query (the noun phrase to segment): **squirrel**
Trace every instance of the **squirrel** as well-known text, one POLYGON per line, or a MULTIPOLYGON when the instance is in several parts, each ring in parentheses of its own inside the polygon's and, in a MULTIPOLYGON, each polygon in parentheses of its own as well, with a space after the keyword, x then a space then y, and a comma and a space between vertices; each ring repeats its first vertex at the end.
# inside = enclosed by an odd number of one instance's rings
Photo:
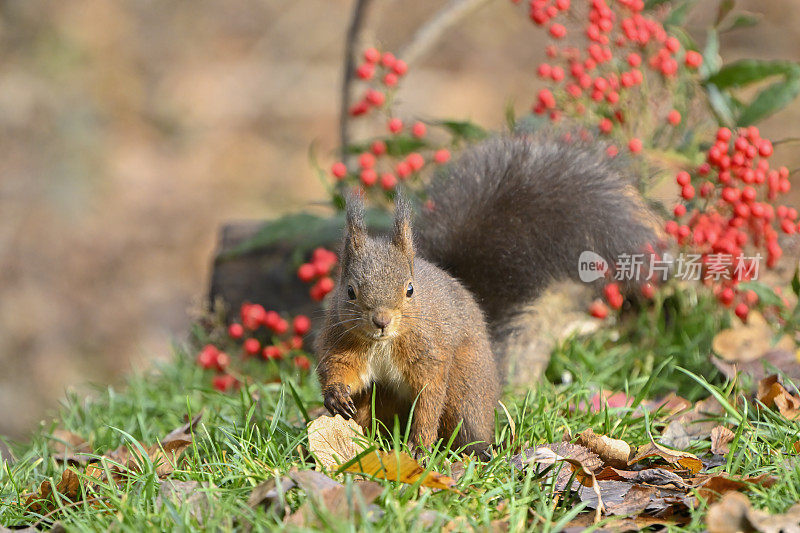
POLYGON ((331 294, 323 326, 317 340, 318 372, 325 408, 368 429, 374 416, 387 428, 393 427, 395 415, 405 425, 411 415, 409 442, 418 449, 452 437, 454 449, 484 454, 493 442, 495 415, 507 362, 522 345, 508 339, 532 334, 518 317, 552 280, 578 276, 578 258, 586 249, 606 258, 642 252, 654 239, 651 214, 633 185, 625 165, 607 155, 601 145, 543 134, 498 136, 471 147, 427 187, 428 204, 412 226, 412 208, 398 194, 391 236, 374 238, 367 234, 362 200, 349 197, 338 284, 331 294))

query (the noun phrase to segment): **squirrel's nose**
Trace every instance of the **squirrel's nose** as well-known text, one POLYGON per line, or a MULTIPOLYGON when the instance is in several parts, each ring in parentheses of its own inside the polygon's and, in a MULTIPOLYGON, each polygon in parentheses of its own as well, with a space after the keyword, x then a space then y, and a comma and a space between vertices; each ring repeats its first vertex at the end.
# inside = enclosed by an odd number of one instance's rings
POLYGON ((391 320, 391 316, 387 313, 377 313, 372 315, 372 320, 373 324, 378 328, 382 330, 386 328, 390 324, 391 320))

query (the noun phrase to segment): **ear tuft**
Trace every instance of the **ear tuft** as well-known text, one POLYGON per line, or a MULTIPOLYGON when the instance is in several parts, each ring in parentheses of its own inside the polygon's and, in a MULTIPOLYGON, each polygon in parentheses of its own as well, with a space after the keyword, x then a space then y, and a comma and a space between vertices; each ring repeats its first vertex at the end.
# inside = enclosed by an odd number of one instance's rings
POLYGON ((367 238, 367 232, 364 220, 364 204, 361 196, 354 194, 349 194, 346 199, 346 227, 345 244, 347 248, 351 248, 354 251, 363 247, 367 238))
POLYGON ((411 224, 411 216, 412 212, 410 204, 404 196, 398 194, 395 199, 395 206, 394 229, 392 237, 392 244, 397 247, 411 259, 414 253, 413 244, 413 238, 411 224))

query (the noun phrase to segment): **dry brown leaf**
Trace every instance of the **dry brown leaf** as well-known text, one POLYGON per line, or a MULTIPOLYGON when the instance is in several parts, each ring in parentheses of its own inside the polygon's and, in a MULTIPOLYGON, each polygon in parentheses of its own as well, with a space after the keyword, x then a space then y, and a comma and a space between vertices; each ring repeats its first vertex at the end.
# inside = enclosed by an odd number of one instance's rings
POLYGON ((794 350, 794 343, 788 335, 784 335, 775 345, 773 342, 774 330, 759 312, 752 312, 748 317, 747 323, 737 322, 735 326, 721 331, 714 338, 712 346, 714 351, 724 360, 728 362, 746 363, 761 358, 768 350, 777 349, 794 350))
POLYGON ((688 486, 684 479, 672 471, 664 468, 651 468, 643 470, 633 471, 617 469, 612 467, 608 467, 596 475, 597 480, 623 480, 635 483, 639 483, 662 486, 671 485, 680 488, 684 488, 688 486))
POLYGON ((48 447, 51 453, 58 462, 67 463, 73 465, 83 464, 87 463, 90 459, 88 455, 92 450, 91 446, 83 437, 73 432, 61 429, 57 429, 50 435, 51 439, 48 443, 48 447))
POLYGON ((642 402, 639 408, 650 412, 660 411, 661 414, 666 414, 668 418, 676 415, 688 409, 693 405, 683 397, 677 396, 673 391, 663 398, 642 402))
POLYGON ((529 458, 526 462, 544 465, 553 465, 557 462, 564 462, 569 464, 575 475, 576 480, 583 486, 592 488, 597 498, 595 521, 599 521, 601 514, 604 510, 600 487, 597 482, 593 472, 586 467, 580 460, 574 458, 561 456, 548 447, 544 446, 540 446, 535 449, 533 456, 529 458))
POLYGON ((611 438, 605 435, 601 435, 595 434, 593 430, 589 428, 578 435, 577 442, 599 456, 602 461, 612 466, 618 467, 627 466, 627 461, 630 459, 632 451, 630 445, 622 440, 611 438))
POLYGON ((658 493, 658 489, 652 486, 636 485, 628 489, 621 502, 606 502, 606 510, 609 515, 638 515, 646 509, 654 496, 658 493))
POLYGON ((722 426, 716 426, 711 432, 711 453, 717 455, 726 455, 729 451, 729 445, 735 437, 735 434, 729 429, 722 426))
MULTIPOLYGON (((62 473, 60 480, 56 485, 55 490, 63 497, 72 501, 76 500, 80 494, 81 490, 81 485, 80 480, 76 472, 70 468, 66 468, 62 473)), ((53 495, 53 488, 49 479, 42 482, 38 491, 26 499, 25 505, 32 512, 40 512, 46 508, 51 508, 48 503, 41 500, 50 500, 53 495)))
POLYGON ((335 416, 322 416, 308 423, 308 448, 316 460, 316 467, 319 471, 324 468, 328 470, 336 470, 340 466, 353 458, 363 451, 364 447, 359 444, 359 437, 363 438, 362 428, 352 419, 346 420, 339 414, 335 416))
POLYGON ((796 382, 800 382, 800 362, 797 351, 793 349, 771 349, 756 360, 744 363, 740 362, 732 363, 716 357, 711 357, 712 362, 729 380, 733 380, 740 374, 750 377, 753 386, 768 375, 768 371, 765 367, 765 363, 778 369, 790 379, 796 382))
POLYGON ((766 474, 754 477, 728 476, 719 474, 710 476, 705 479, 701 478, 693 480, 698 495, 708 502, 711 503, 719 499, 721 496, 730 492, 736 492, 748 490, 752 485, 768 488, 773 485, 778 480, 774 477, 766 474))
POLYGON ((656 456, 660 457, 673 464, 678 464, 689 471, 692 476, 702 469, 702 462, 693 454, 683 451, 669 449, 651 440, 651 442, 640 447, 637 451, 636 456, 631 459, 627 464, 630 465, 640 461, 643 459, 656 456))
POLYGON ((800 417, 800 397, 794 395, 788 392, 784 386, 779 383, 777 374, 773 374, 760 381, 758 388, 757 399, 769 408, 776 407, 781 414, 788 419, 793 420, 800 417))
POLYGON ((730 492, 724 496, 722 500, 710 506, 706 517, 706 521, 709 533, 736 533, 742 531, 769 533, 788 533, 800 531, 800 504, 794 504, 786 513, 773 515, 761 510, 753 509, 748 498, 740 492, 730 492))
POLYGON ((303 471, 293 468, 289 473, 290 478, 309 496, 310 500, 305 503, 296 511, 285 519, 286 524, 302 527, 312 527, 316 521, 313 505, 322 507, 335 516, 342 519, 351 519, 356 516, 355 512, 358 508, 364 513, 376 513, 380 511, 372 503, 383 491, 384 487, 378 483, 370 481, 361 481, 353 483, 351 491, 344 485, 330 478, 321 472, 310 470, 303 471))
POLYGON ((458 493, 454 488, 456 481, 446 475, 432 471, 425 472, 425 469, 405 452, 383 451, 377 450, 362 457, 348 467, 345 471, 408 484, 413 484, 422 479, 421 485, 426 487, 450 490, 458 493))
MULTIPOLYGON (((675 525, 674 521, 647 516, 637 516, 637 517, 615 520, 600 528, 592 529, 594 533, 616 533, 628 531, 640 531, 648 527, 675 525)), ((593 526, 593 515, 590 513, 582 513, 568 523, 562 531, 562 533, 581 533, 588 527, 593 526)))

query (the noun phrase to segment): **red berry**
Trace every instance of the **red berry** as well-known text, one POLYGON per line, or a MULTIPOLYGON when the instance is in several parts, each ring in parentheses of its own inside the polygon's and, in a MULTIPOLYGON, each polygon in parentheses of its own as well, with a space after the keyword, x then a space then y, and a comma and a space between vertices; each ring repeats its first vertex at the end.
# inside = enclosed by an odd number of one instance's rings
POLYGON ((327 294, 333 290, 334 286, 334 281, 329 277, 324 277, 319 280, 317 284, 319 286, 321 291, 325 294, 327 294))
POLYGON ((293 350, 298 350, 302 349, 303 345, 303 339, 301 336, 295 335, 290 339, 289 344, 289 348, 293 350))
POLYGON ((208 344, 203 347, 197 356, 197 362, 202 368, 207 369, 214 367, 216 364, 217 358, 219 351, 214 345, 208 344))
POLYGON ((559 39, 563 38, 566 34, 566 28, 560 24, 555 23, 550 26, 549 31, 550 35, 554 38, 559 39))
POLYGON ((380 58, 380 53, 374 47, 370 47, 365 50, 363 56, 365 60, 370 63, 377 63, 380 58))
POLYGON ((280 315, 276 312, 270 309, 266 314, 264 321, 264 325, 269 329, 274 330, 276 326, 281 319, 280 315))
POLYGON ((372 169, 364 169, 360 174, 360 180, 364 186, 369 187, 375 184, 377 180, 377 173, 372 169))
POLYGON ((725 288, 719 293, 718 298, 721 303, 726 306, 730 306, 734 299, 735 295, 733 289, 729 288, 725 288))
POLYGON ((618 153, 618 148, 614 145, 610 145, 606 148, 606 152, 609 157, 615 157, 618 153))
POLYGON ((749 312, 748 306, 744 303, 739 303, 735 308, 734 313, 739 317, 742 322, 746 322, 747 317, 749 312))
POLYGON ((674 126, 678 125, 681 121, 681 115, 678 111, 673 109, 669 113, 667 117, 668 123, 674 126))
POLYGON ((681 195, 685 200, 691 200, 695 195, 695 190, 693 186, 691 185, 687 185, 682 188, 681 195))
POLYGON ((314 265, 309 263, 303 263, 298 269, 297 274, 299 279, 304 282, 310 282, 316 275, 316 269, 314 265))
POLYGON ((258 340, 254 338, 249 338, 244 341, 243 347, 244 351, 247 355, 254 355, 258 353, 261 349, 260 344, 258 340))
POLYGON ((361 65, 357 68, 356 73, 359 78, 363 80, 368 80, 373 77, 375 68, 373 64, 366 63, 361 65))
POLYGON ((262 324, 266 314, 265 308, 258 304, 243 304, 240 313, 241 322, 246 329, 251 330, 256 330, 262 324))
POLYGON ((277 334, 281 335, 287 332, 289 328, 288 322, 284 318, 280 318, 271 329, 277 334))
POLYGON ((399 76, 403 76, 407 71, 408 68, 406 63, 403 60, 397 59, 392 67, 393 72, 399 76))
POLYGON ((642 148, 642 142, 640 139, 636 138, 632 138, 629 142, 628 146, 629 150, 633 153, 637 153, 641 152, 642 148))
POLYGON ((404 179, 411 175, 412 171, 410 164, 406 161, 401 161, 396 165, 395 169, 397 174, 400 179, 404 179))
POLYGON ((407 156, 406 160, 410 166, 412 170, 416 172, 422 169, 425 165, 425 161, 423 157, 419 153, 413 152, 407 156))
POLYGON ((242 325, 238 323, 232 323, 228 328, 228 334, 232 339, 237 340, 242 337, 244 333, 244 329, 242 325))
POLYGON ((216 375, 212 380, 212 386, 217 390, 221 392, 225 392, 234 387, 237 383, 236 378, 228 374, 223 374, 221 375, 216 375))
POLYGON ((641 295, 647 299, 652 299, 655 294, 655 287, 650 283, 648 282, 641 285, 641 295))
POLYGON ((676 176, 676 181, 678 185, 685 186, 690 184, 690 180, 691 178, 688 172, 684 171, 680 171, 676 176))
POLYGON ((396 187, 397 183, 397 178, 393 173, 387 172, 380 175, 380 187, 386 191, 391 191, 396 187))
POLYGON ((376 160, 374 155, 368 152, 365 152, 360 155, 359 159, 359 163, 361 167, 365 169, 374 167, 376 160))
POLYGON ((555 98, 550 90, 546 89, 539 90, 538 96, 538 101, 541 106, 545 109, 551 109, 555 107, 556 103, 555 98))
POLYGON ((701 54, 695 51, 687 51, 685 57, 685 63, 688 68, 694 69, 698 68, 702 63, 703 59, 701 54))
POLYGON ((686 209, 685 205, 681 204, 679 204, 674 207, 673 213, 674 212, 675 217, 680 217, 686 214, 686 209))
POLYGON ((385 75, 382 81, 385 86, 389 87, 393 87, 397 85, 398 79, 397 75, 393 73, 390 72, 385 75))
POLYGON ((311 324, 310 320, 307 316, 303 315, 297 315, 293 321, 293 329, 296 335, 300 335, 301 336, 305 335, 309 332, 311 324))
POLYGON ((385 102, 385 96, 383 92, 373 89, 369 89, 365 95, 365 101, 372 105, 376 107, 382 106, 385 102))
POLYGON ((599 300, 595 300, 590 304, 589 309, 589 313, 594 317, 600 319, 605 319, 608 315, 608 308, 603 302, 599 300))
POLYGON ((281 348, 277 346, 271 345, 272 346, 267 346, 263 349, 262 353, 262 357, 266 360, 278 360, 282 359, 283 352, 282 352, 281 348))
POLYGON ((340 162, 337 162, 332 165, 331 172, 335 178, 339 179, 343 179, 347 173, 347 169, 344 163, 340 162))
POLYGON ((634 68, 638 67, 641 63, 641 56, 638 54, 634 53, 630 53, 627 57, 627 61, 630 66, 634 68))
POLYGON ((229 366, 230 362, 230 358, 226 352, 220 352, 217 356, 215 362, 215 369, 221 372, 225 370, 229 366))
POLYGON ((613 125, 613 124, 610 119, 606 118, 604 118, 600 121, 599 126, 599 128, 602 133, 607 134, 611 132, 613 125))
POLYGON ((434 155, 434 159, 435 163, 439 164, 443 164, 449 161, 451 155, 448 149, 441 149, 436 151, 434 155))
POLYGON ((759 145, 758 150, 759 156, 767 158, 771 156, 773 152, 773 145, 769 140, 763 139, 759 145))
POLYGON ((371 152, 377 156, 380 156, 386 153, 387 149, 386 143, 378 140, 373 142, 371 146, 371 152))
POLYGON ((426 127, 424 123, 420 122, 415 122, 412 127, 412 135, 418 138, 424 137, 426 133, 426 127))
POLYGON ((311 365, 310 361, 306 356, 300 355, 295 358, 294 361, 295 366, 301 370, 305 371, 309 370, 311 365))
POLYGON ((393 67, 396 60, 395 56, 390 52, 385 52, 381 58, 381 63, 384 67, 389 68, 393 67))
POLYGON ((677 38, 671 36, 666 39, 665 43, 665 47, 668 51, 673 53, 679 50, 680 44, 677 38))
POLYGON ((390 119, 388 123, 388 128, 391 133, 397 133, 401 131, 403 127, 403 123, 400 119, 395 117, 390 119))

